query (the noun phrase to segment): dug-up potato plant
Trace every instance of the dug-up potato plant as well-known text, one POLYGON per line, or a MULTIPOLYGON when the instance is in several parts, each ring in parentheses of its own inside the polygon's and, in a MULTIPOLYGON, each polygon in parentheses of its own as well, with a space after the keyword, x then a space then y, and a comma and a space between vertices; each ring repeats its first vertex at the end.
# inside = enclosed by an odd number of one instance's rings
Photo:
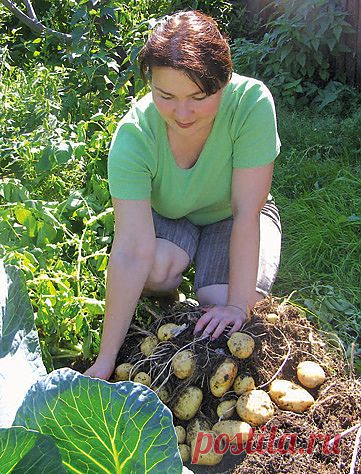
MULTIPOLYGON (((286 416, 289 425, 284 424, 285 431, 291 431, 290 425, 294 419, 303 420, 305 431, 310 430, 310 419, 314 419, 318 412, 318 403, 325 407, 322 393, 330 391, 337 381, 342 380, 344 391, 352 390, 347 381, 341 346, 330 345, 326 337, 314 329, 297 308, 285 303, 280 304, 271 297, 258 303, 253 314, 242 329, 230 336, 224 334, 214 342, 209 338, 193 334, 194 327, 203 311, 201 307, 185 302, 176 304, 171 312, 165 315, 153 314, 154 320, 147 331, 132 325, 117 360, 117 366, 111 381, 137 381, 150 387, 171 410, 181 458, 191 469, 195 466, 190 463, 199 431, 210 433, 215 437, 222 433, 228 434, 231 446, 241 441, 245 447, 252 427, 256 432, 276 424, 282 426, 279 420, 286 416)), ((210 472, 223 472, 227 456, 212 451, 199 456, 198 465, 209 466, 210 472)), ((249 455, 242 465, 247 465, 249 455)), ((361 415, 360 406, 357 413, 361 415)))

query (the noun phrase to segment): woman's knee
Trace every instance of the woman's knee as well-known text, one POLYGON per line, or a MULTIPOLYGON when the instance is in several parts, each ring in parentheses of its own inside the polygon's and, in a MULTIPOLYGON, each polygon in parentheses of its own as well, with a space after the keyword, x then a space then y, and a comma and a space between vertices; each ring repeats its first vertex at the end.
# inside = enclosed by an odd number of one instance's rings
POLYGON ((157 238, 157 240, 155 256, 152 268, 148 276, 145 286, 150 289, 157 287, 166 286, 168 291, 170 285, 174 285, 178 282, 177 288, 182 280, 182 274, 189 264, 189 258, 186 252, 178 246, 167 240, 157 238))

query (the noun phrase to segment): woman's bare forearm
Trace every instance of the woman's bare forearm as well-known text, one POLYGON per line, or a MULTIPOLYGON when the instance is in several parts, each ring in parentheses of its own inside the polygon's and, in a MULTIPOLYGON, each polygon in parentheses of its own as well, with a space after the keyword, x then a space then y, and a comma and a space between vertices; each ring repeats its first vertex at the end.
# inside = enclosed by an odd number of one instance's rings
POLYGON ((115 361, 118 352, 123 342, 130 325, 137 304, 151 269, 153 262, 150 256, 145 257, 140 255, 125 254, 121 252, 115 252, 111 254, 109 261, 106 290, 106 303, 105 316, 101 344, 98 359, 106 358, 115 361))
POLYGON ((235 217, 231 234, 230 249, 230 268, 228 298, 227 304, 232 304, 242 307, 246 312, 248 306, 253 307, 256 289, 259 255, 259 234, 260 230, 259 217, 247 218, 235 217))

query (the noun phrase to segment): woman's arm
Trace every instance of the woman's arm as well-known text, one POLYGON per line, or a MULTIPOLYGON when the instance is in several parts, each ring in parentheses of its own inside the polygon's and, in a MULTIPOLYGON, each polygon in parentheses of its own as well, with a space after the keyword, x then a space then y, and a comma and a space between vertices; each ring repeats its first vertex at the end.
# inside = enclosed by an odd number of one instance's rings
POLYGON ((148 201, 124 201, 114 199, 115 231, 113 244, 108 266, 108 271, 106 291, 106 304, 104 324, 99 355, 94 365, 86 371, 85 375, 101 378, 108 379, 113 371, 117 355, 131 323, 132 317, 147 278, 152 268, 155 249, 155 235, 150 205, 148 201))
POLYGON ((228 297, 227 304, 239 305, 247 313, 248 306, 252 308, 256 301, 256 282, 258 269, 260 229, 260 213, 266 201, 271 187, 273 171, 273 163, 257 168, 237 168, 233 170, 232 185, 232 208, 234 221, 232 229, 230 245, 230 268, 228 297))
POLYGON ((230 268, 227 305, 223 306, 217 305, 206 312, 198 321, 195 328, 195 332, 203 330, 203 335, 212 335, 213 340, 220 336, 227 326, 232 325, 229 335, 240 329, 247 317, 248 307, 253 307, 256 301, 256 283, 258 268, 259 252, 260 212, 266 201, 271 186, 273 170, 273 163, 257 168, 237 168, 233 169, 232 186, 232 208, 234 220, 231 234, 230 247, 230 268))

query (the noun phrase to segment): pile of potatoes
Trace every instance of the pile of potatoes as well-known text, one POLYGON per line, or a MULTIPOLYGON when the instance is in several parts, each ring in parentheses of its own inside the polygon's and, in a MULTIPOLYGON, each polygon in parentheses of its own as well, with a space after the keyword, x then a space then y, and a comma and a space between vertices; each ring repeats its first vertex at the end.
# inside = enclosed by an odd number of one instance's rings
MULTIPOLYGON (((183 462, 189 461, 193 452, 198 432, 203 431, 211 434, 215 437, 221 433, 227 433, 232 440, 239 432, 237 439, 245 443, 250 429, 265 424, 273 417, 276 405, 282 409, 302 413, 314 403, 312 395, 303 387, 287 380, 276 379, 271 382, 268 392, 257 388, 252 377, 240 374, 238 361, 250 357, 255 349, 255 340, 246 333, 234 332, 227 342, 229 353, 214 369, 209 379, 209 389, 214 400, 219 400, 216 409, 218 419, 215 423, 205 417, 201 410, 204 399, 209 403, 209 393, 205 395, 197 383, 201 377, 197 377, 197 355, 193 350, 180 348, 173 356, 170 365, 172 374, 181 382, 189 381, 168 404, 178 422, 175 421, 175 428, 178 439, 179 449, 183 462)), ((151 387, 166 405, 171 398, 166 386, 156 387, 148 373, 134 371, 134 364, 124 363, 116 367, 114 380, 132 380, 151 387)), ((169 323, 158 328, 157 335, 149 335, 141 342, 140 349, 146 358, 154 354, 163 342, 175 339, 182 329, 177 324, 169 323)), ((297 368, 297 378, 304 387, 309 388, 316 388, 325 381, 325 374, 321 366, 312 361, 302 361, 297 368)), ((198 464, 215 465, 221 461, 223 456, 212 451, 199 457, 198 464)), ((236 444, 236 439, 232 442, 236 444)))

